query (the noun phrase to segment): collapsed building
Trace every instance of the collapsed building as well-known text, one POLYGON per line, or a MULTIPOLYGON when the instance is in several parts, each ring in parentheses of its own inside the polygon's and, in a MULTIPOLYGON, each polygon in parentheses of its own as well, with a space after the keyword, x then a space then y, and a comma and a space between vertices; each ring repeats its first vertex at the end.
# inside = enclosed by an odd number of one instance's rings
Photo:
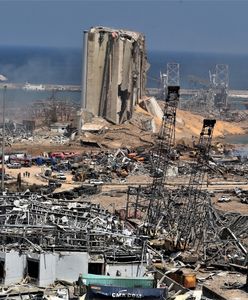
POLYGON ((119 29, 115 29, 103 27, 94 27, 85 33, 84 48, 84 67, 82 97, 82 107, 96 116, 100 116, 115 124, 121 124, 126 120, 131 118, 134 107, 145 94, 146 78, 146 72, 148 68, 148 64, 146 55, 145 38, 141 33, 119 29))
MULTIPOLYGON (((79 197, 75 191, 43 196, 36 194, 4 194, 0 196, 1 203, 0 232, 0 279, 5 285, 18 283, 28 278, 39 286, 47 286, 57 280, 74 281, 79 273, 103 274, 114 275, 118 272, 127 277, 144 274, 145 266, 153 267, 157 261, 162 265, 164 273, 162 279, 166 280, 165 274, 175 272, 167 264, 172 260, 179 271, 186 263, 193 268, 195 264, 218 267, 246 269, 247 250, 242 243, 247 239, 248 217, 235 214, 224 215, 213 208, 209 194, 202 187, 209 165, 211 141, 215 120, 205 119, 198 144, 196 144, 196 159, 191 165, 189 183, 182 187, 170 189, 165 185, 170 170, 173 166, 175 137, 176 113, 179 102, 179 85, 168 85, 164 110, 158 118, 163 120, 157 140, 147 163, 153 174, 152 185, 141 186, 128 186, 126 208, 123 215, 113 214, 90 201, 89 192, 86 201, 79 197)), ((83 91, 82 108, 115 124, 119 124, 132 117, 133 108, 144 94, 147 65, 145 50, 145 40, 141 34, 127 31, 96 27, 85 34, 87 55, 85 79, 87 83, 83 91)), ((106 174, 102 174, 107 180, 113 170, 123 176, 136 169, 136 165, 132 163, 130 153, 119 150, 114 155, 105 153, 90 160, 89 165, 96 165, 95 170, 100 174, 102 164, 106 174)), ((160 112, 155 99, 143 103, 148 111, 160 112)), ((63 131, 66 124, 54 123, 50 126, 56 131, 63 131)), ((51 108, 48 121, 54 120, 51 108)), ((61 106, 61 113, 68 106, 61 106)), ((87 172, 92 173, 91 169, 87 167, 87 172)))
POLYGON ((0 280, 4 285, 16 284, 23 280, 27 280, 40 286, 47 286, 57 280, 66 280, 72 282, 76 280, 79 273, 110 274, 114 276, 118 270, 124 276, 133 276, 139 271, 144 272, 144 267, 140 267, 142 245, 141 237, 136 236, 130 226, 125 225, 123 221, 98 205, 86 201, 82 199, 64 200, 27 192, 25 193, 2 195, 0 197, 2 205, 1 210, 0 230, 1 234, 0 245, 0 280))

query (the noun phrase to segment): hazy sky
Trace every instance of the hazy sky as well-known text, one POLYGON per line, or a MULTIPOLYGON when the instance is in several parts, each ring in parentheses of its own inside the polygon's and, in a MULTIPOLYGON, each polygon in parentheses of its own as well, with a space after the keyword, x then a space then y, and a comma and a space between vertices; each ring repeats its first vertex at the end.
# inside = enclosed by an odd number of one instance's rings
POLYGON ((68 47, 82 47, 82 30, 98 25, 120 28, 125 28, 142 32, 146 35, 147 45, 148 50, 164 50, 214 52, 241 53, 248 53, 248 40, 247 36, 248 26, 248 1, 229 0, 209 1, 198 0, 194 1, 184 0, 178 1, 154 0, 106 1, 108 0, 94 1, 52 0, 48 1, 30 0, 9 1, 0 0, 0 45, 23 45, 68 47))

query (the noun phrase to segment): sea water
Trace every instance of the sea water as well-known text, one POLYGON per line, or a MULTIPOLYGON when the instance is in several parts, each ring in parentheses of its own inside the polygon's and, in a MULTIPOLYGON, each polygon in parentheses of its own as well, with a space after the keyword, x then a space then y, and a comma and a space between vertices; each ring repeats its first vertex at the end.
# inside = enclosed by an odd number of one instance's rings
MULTIPOLYGON (((82 50, 71 48, 52 48, 30 47, 6 47, 0 46, 0 73, 8 78, 10 82, 22 83, 29 82, 34 84, 39 83, 80 85, 82 72, 82 50)), ((244 90, 248 89, 248 54, 226 54, 178 52, 158 51, 149 51, 149 48, 147 54, 150 65, 147 80, 147 87, 159 87, 159 74, 165 72, 167 63, 176 62, 180 64, 180 86, 183 88, 193 88, 192 83, 189 79, 191 75, 204 79, 209 80, 209 72, 214 73, 216 64, 229 64, 229 82, 230 89, 235 89, 244 90)), ((28 104, 36 100, 43 100, 51 97, 51 92, 47 91, 39 91, 7 90, 7 106, 13 103, 28 104)), ((79 103, 80 99, 80 92, 72 92, 60 91, 56 93, 56 98, 79 103)), ((234 136, 229 138, 229 142, 242 143, 248 143, 248 135, 243 136, 234 136)), ((241 102, 238 107, 242 107, 242 98, 241 102)), ((243 109, 247 108, 243 104, 243 109)))
MULTIPOLYGON (((64 84, 72 84, 79 85, 81 82, 82 58, 82 49, 65 48, 17 47, 8 47, 0 46, 0 73, 7 77, 10 82, 26 83, 24 82, 37 83, 64 84)), ((150 65, 147 84, 148 87, 157 87, 158 85, 160 72, 166 72, 166 65, 170 62, 176 62, 180 64, 180 84, 182 88, 191 88, 192 84, 188 78, 193 75, 209 81, 209 72, 214 73, 216 64, 229 64, 229 70, 230 89, 239 89, 244 90, 248 89, 248 54, 226 54, 179 52, 157 51, 149 51, 148 48, 147 54, 150 65)))

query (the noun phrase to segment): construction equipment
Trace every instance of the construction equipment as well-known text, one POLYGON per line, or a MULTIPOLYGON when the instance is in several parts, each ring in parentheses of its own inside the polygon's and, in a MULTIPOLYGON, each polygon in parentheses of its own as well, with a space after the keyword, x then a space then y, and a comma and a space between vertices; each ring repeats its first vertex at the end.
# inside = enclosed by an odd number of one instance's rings
POLYGON ((179 86, 180 78, 180 71, 179 73, 180 66, 178 63, 170 62, 171 63, 167 63, 167 69, 166 73, 164 73, 160 72, 160 81, 159 79, 160 84, 160 88, 159 97, 162 97, 162 99, 165 99, 166 97, 167 90, 169 86, 179 86))
POLYGON ((196 146, 197 150, 196 156, 195 163, 192 168, 191 174, 188 186, 185 189, 183 194, 185 195, 182 200, 182 207, 177 217, 178 227, 178 242, 183 242, 185 248, 189 242, 193 243, 197 240, 202 239, 207 212, 205 210, 208 204, 206 193, 202 193, 202 187, 203 183, 208 167, 209 155, 214 127, 217 120, 203 119, 203 126, 200 135, 199 142, 196 146))
POLYGON ((172 147, 175 141, 175 135, 176 113, 179 101, 179 94, 180 86, 168 86, 168 90, 166 100, 161 128, 158 137, 157 148, 155 152, 152 157, 153 159, 153 180, 151 188, 151 194, 149 203, 147 216, 147 220, 149 224, 154 224, 154 222, 160 214, 161 202, 161 198, 164 198, 165 195, 164 190, 164 185, 169 165, 171 158, 172 147))
POLYGON ((179 94, 180 86, 168 86, 167 89, 163 116, 162 123, 158 136, 157 143, 153 151, 151 162, 151 170, 153 177, 153 181, 151 185, 145 188, 129 186, 127 196, 126 215, 129 219, 131 217, 143 216, 147 223, 151 224, 155 224, 154 221, 160 213, 166 192, 164 190, 164 184, 171 157, 174 153, 172 150, 175 140, 176 111, 179 103, 179 94))

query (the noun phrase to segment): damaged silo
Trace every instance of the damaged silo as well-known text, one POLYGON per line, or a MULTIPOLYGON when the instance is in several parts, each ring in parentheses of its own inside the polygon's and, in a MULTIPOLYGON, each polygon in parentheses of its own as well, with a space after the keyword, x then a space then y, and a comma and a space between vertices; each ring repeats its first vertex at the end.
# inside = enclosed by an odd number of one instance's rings
POLYGON ((115 124, 119 124, 131 118, 134 107, 145 93, 146 78, 146 74, 148 67, 145 45, 145 37, 141 33, 117 29, 102 27, 94 27, 89 30, 87 34, 86 59, 85 77, 86 81, 85 100, 84 108, 97 116, 100 116, 115 124))

